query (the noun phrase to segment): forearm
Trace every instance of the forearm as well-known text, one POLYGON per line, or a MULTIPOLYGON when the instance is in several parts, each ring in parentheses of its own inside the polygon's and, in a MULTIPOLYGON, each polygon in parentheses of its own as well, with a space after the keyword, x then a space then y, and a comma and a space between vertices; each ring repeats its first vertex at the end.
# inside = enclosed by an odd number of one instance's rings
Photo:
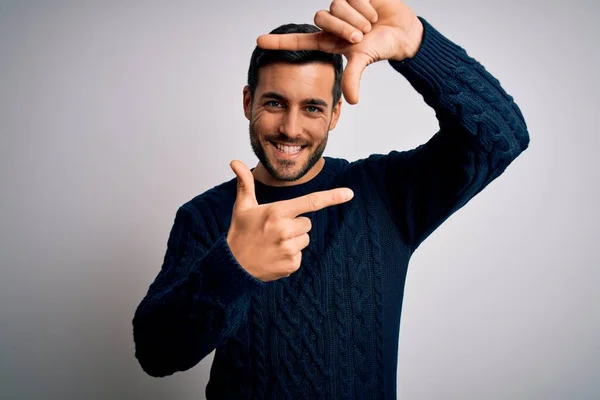
POLYGON ((414 57, 401 62, 390 61, 391 65, 404 76, 434 110, 441 129, 424 144, 414 149, 405 151, 393 151, 386 155, 372 155, 367 163, 373 180, 378 186, 394 220, 405 239, 415 249, 444 221, 498 177, 514 159, 528 147, 529 137, 524 119, 518 107, 495 79, 475 60, 468 56, 464 50, 444 37, 421 18, 424 28, 422 42, 414 57))
POLYGON ((501 86, 498 80, 494 77, 478 62, 467 54, 465 50, 445 37, 423 19, 420 18, 424 28, 422 40, 414 57, 401 61, 389 61, 392 67, 399 71, 423 97, 426 103, 433 108, 440 123, 441 132, 451 134, 466 134, 471 142, 489 155, 493 167, 503 169, 520 153, 528 146, 529 137, 525 121, 519 108, 501 86))
MULTIPOLYGON (((136 349, 136 356, 143 369, 151 376, 164 376, 191 368, 229 337, 234 334, 245 321, 250 295, 263 284, 249 275, 238 265, 229 250, 224 235, 202 255, 195 246, 188 244, 169 250, 163 268, 137 309, 133 321, 133 330, 136 349)), ((170 242, 174 246, 190 235, 180 234, 184 237, 172 237, 170 242)), ((174 232, 180 229, 174 227, 174 232)))

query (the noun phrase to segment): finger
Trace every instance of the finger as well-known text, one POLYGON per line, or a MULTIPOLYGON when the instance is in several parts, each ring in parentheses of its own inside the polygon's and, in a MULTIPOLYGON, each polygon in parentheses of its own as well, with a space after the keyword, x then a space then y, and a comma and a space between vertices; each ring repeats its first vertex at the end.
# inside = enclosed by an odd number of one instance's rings
POLYGON ((310 244, 310 239, 309 235, 305 233, 290 240, 294 241, 293 242, 298 251, 299 252, 300 252, 310 244))
POLYGON ((314 33, 282 34, 268 34, 262 35, 257 38, 257 46, 266 50, 287 50, 291 51, 314 50, 318 50, 331 53, 342 53, 347 44, 339 38, 326 32, 318 32, 314 33))
POLYGON ((314 23, 325 32, 330 33, 350 43, 357 43, 361 41, 363 37, 363 33, 358 29, 349 23, 333 15, 329 11, 321 10, 315 14, 314 23))
POLYGON ((354 55, 348 59, 347 65, 343 73, 341 85, 342 85, 342 92, 344 93, 344 97, 349 104, 357 104, 359 99, 360 81, 363 73, 369 62, 368 56, 357 54, 359 55, 354 55))
POLYGON ((375 9, 372 5, 369 0, 347 0, 350 6, 351 6, 355 9, 370 22, 373 23, 377 22, 378 18, 378 15, 375 9))
POLYGON ((341 204, 350 200, 353 196, 352 190, 348 188, 338 188, 325 191, 317 192, 302 196, 294 199, 282 201, 276 205, 281 208, 282 216, 295 217, 305 213, 317 211, 330 206, 341 204))
POLYGON ((235 160, 230 163, 230 166, 237 178, 237 191, 235 207, 242 211, 258 205, 255 193, 254 178, 251 171, 242 161, 235 160))
POLYGON ((357 9, 353 7, 350 3, 344 0, 335 0, 331 3, 330 10, 330 14, 335 17, 339 18, 341 20, 346 22, 355 28, 362 31, 364 33, 368 33, 372 28, 371 24, 367 18, 357 9))
POLYGON ((306 217, 298 217, 293 219, 289 225, 289 230, 282 239, 286 240, 291 239, 306 234, 312 229, 312 223, 310 219, 306 217))

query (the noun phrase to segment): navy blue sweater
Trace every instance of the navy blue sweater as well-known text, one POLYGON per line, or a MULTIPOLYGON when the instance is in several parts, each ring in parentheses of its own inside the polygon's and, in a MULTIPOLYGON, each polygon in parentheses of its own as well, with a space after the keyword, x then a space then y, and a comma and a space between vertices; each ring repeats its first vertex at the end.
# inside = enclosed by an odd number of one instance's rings
POLYGON ((191 368, 212 351, 216 350, 206 394, 208 399, 395 399, 399 327, 407 267, 412 253, 434 229, 502 173, 530 142, 523 114, 496 79, 462 49, 421 19, 425 27, 422 45, 414 58, 400 62, 388 62, 418 91, 435 111, 441 129, 426 143, 412 150, 375 155, 353 162, 327 157, 322 171, 309 182, 289 187, 270 187, 256 181, 256 195, 260 204, 338 187, 351 187, 356 195, 350 202, 305 215, 311 219, 310 244, 303 252, 301 268, 289 277, 265 284, 248 274, 238 263, 225 242, 236 194, 236 179, 220 184, 178 208, 170 235, 162 267, 132 319, 136 355, 144 371, 153 376, 164 376, 191 368))

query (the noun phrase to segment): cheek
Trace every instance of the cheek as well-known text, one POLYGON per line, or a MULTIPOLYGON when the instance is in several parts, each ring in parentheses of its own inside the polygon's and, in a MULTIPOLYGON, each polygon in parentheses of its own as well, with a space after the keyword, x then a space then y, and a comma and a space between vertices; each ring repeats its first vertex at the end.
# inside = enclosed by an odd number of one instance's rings
POLYGON ((329 121, 324 118, 315 118, 307 122, 306 127, 306 132, 316 139, 319 140, 327 134, 329 121))
POLYGON ((253 117, 251 124, 255 132, 259 134, 269 133, 276 132, 277 126, 276 121, 266 113, 257 112, 253 117))

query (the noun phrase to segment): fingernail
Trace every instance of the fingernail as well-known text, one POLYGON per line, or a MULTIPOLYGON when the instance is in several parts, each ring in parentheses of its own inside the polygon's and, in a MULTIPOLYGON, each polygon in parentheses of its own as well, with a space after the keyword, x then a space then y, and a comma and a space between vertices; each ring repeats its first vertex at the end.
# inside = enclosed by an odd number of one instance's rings
POLYGON ((362 33, 358 31, 354 31, 351 35, 350 38, 351 42, 356 43, 360 41, 362 37, 362 33))
POLYGON ((354 194, 354 192, 350 189, 348 189, 344 191, 344 198, 347 200, 349 200, 353 198, 354 194))

